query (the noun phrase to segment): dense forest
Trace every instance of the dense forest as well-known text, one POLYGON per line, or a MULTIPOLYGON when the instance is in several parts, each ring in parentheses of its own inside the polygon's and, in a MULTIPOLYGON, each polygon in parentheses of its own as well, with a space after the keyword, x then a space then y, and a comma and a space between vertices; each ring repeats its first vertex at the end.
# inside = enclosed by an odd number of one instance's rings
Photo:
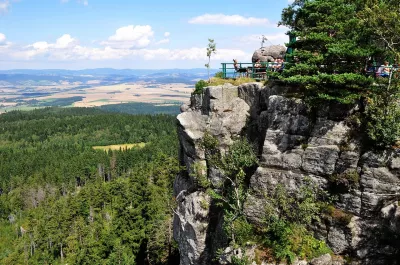
POLYGON ((74 108, 47 108, 28 112, 15 111, 0 115, 0 264, 176 264, 177 251, 172 238, 172 182, 179 169, 179 164, 176 159, 178 146, 175 128, 175 117, 168 115, 131 115, 119 113, 111 113, 98 109, 74 108), (94 150, 93 146, 128 144, 143 143, 135 147, 116 150, 94 150))

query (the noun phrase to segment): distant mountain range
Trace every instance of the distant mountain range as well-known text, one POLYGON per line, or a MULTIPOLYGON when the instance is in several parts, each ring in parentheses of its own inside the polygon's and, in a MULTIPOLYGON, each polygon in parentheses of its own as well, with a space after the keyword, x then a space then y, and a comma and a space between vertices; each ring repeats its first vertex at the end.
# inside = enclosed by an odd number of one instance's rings
MULTIPOLYGON (((70 83, 79 83, 83 85, 88 84, 93 80, 100 81, 100 84, 109 84, 124 83, 140 81, 144 81, 158 83, 178 83, 193 84, 200 79, 205 79, 208 77, 207 70, 203 68, 187 69, 123 69, 101 68, 95 69, 74 70, 54 69, 45 69, 41 70, 29 69, 0 70, 0 87, 27 86, 52 86, 67 82, 70 83)), ((211 69, 209 74, 213 75, 220 70, 215 69, 211 69)))
MULTIPOLYGON (((182 69, 124 69, 102 68, 97 68, 93 69, 72 70, 58 69, 22 69, 4 70, 0 70, 0 74, 19 74, 42 75, 98 75, 96 76, 103 75, 107 76, 112 75, 120 75, 125 76, 130 75, 134 75, 138 76, 145 75, 145 76, 153 74, 190 74, 194 75, 196 74, 203 75, 207 75, 207 70, 204 68, 182 69)), ((214 73, 220 70, 217 69, 210 69, 210 73, 214 73)))

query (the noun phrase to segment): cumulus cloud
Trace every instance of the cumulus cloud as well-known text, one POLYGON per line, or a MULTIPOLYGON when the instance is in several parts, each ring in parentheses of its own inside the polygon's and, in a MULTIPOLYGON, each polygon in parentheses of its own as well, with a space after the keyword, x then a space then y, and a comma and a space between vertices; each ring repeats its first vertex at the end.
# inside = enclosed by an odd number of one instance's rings
POLYGON ((166 38, 170 36, 170 32, 165 32, 164 34, 164 38, 165 36, 166 38))
POLYGON ((166 39, 163 39, 159 41, 156 42, 156 45, 164 44, 169 43, 170 40, 168 38, 164 38, 166 39))
POLYGON ((2 33, 0 33, 0 44, 5 43, 6 39, 6 36, 2 33))
POLYGON ((194 24, 207 24, 212 25, 210 24, 224 25, 247 26, 269 26, 273 24, 266 18, 245 17, 238 15, 211 14, 203 14, 205 15, 198 16, 193 18, 189 20, 189 23, 194 24))
POLYGON ((139 25, 136 26, 132 25, 122 27, 116 30, 116 33, 108 38, 108 40, 101 43, 102 45, 109 46, 113 48, 129 49, 132 48, 143 48, 147 47, 150 43, 154 33, 151 26, 147 25, 143 26, 139 25))
MULTIPOLYGON (((127 26, 119 29, 103 43, 101 47, 81 45, 77 39, 66 33, 52 42, 40 41, 25 46, 11 45, 6 46, 0 44, 0 56, 5 60, 56 62, 89 61, 135 60, 160 61, 180 61, 185 62, 194 61, 194 64, 202 65, 207 60, 205 47, 194 47, 182 49, 151 48, 147 47, 153 32, 150 26, 127 26)), ((213 62, 216 66, 220 61, 231 61, 232 57, 244 61, 250 60, 251 55, 239 49, 225 49, 221 47, 213 57, 213 62)), ((167 43, 170 39, 164 38, 158 42, 158 44, 167 43)), ((0 33, 0 40, 6 43, 6 37, 0 33)))
POLYGON ((64 34, 64 35, 57 39, 55 44, 54 45, 55 48, 64 49, 69 47, 78 42, 77 41, 77 40, 73 38, 68 34, 64 34))

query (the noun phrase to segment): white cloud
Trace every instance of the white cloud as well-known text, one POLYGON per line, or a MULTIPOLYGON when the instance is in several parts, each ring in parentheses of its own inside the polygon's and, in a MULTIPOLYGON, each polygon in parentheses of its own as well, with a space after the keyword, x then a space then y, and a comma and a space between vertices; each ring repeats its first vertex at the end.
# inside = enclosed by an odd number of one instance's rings
POLYGON ((291 4, 295 1, 293 0, 288 0, 288 3, 291 4))
POLYGON ((109 46, 115 48, 127 49, 132 48, 144 48, 148 46, 151 42, 150 38, 152 38, 154 34, 153 30, 152 30, 151 26, 147 25, 143 26, 139 25, 136 26, 132 25, 122 27, 116 30, 116 33, 108 38, 108 40, 101 43, 102 45, 109 46))
POLYGON ((193 18, 189 20, 189 23, 194 24, 213 24, 224 25, 247 26, 253 26, 257 25, 262 26, 269 26, 273 24, 266 18, 245 17, 238 15, 211 14, 203 14, 205 15, 198 16, 193 18))
MULTIPOLYGON (((127 61, 148 61, 149 65, 153 61, 161 62, 164 61, 166 65, 176 65, 175 61, 179 61, 179 64, 191 65, 203 65, 207 60, 205 47, 194 47, 183 49, 147 48, 148 43, 153 35, 153 32, 150 26, 128 26, 119 29, 103 43, 103 47, 81 45, 77 39, 66 33, 52 42, 40 41, 25 46, 11 45, 11 43, 7 43, 5 35, 0 33, 0 39, 7 45, 0 45, 0 56, 4 60, 12 61, 38 62, 48 63, 55 62, 65 63, 74 62, 104 62, 104 64, 116 60, 127 61)), ((213 67, 217 67, 221 61, 230 61, 234 58, 243 61, 249 61, 251 54, 247 53, 240 49, 224 49, 222 46, 212 58, 213 67)), ((169 43, 169 38, 163 38, 155 44, 169 43)))
POLYGON ((157 42, 156 41, 156 45, 164 44, 169 43, 170 40, 167 38, 161 40, 157 42))
POLYGON ((165 32, 164 34, 164 38, 165 36, 166 38, 170 36, 170 32, 165 32))
POLYGON ((55 48, 64 49, 69 47, 75 43, 77 42, 77 40, 73 38, 68 34, 64 34, 64 35, 57 39, 55 44, 54 46, 55 48))
POLYGON ((2 33, 0 33, 0 44, 5 43, 6 39, 6 36, 2 33))

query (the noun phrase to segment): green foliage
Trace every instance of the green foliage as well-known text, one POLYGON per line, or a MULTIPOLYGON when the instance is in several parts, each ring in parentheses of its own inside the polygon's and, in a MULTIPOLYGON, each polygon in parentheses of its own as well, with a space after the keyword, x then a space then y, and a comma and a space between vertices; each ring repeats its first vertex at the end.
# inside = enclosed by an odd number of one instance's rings
POLYGON ((230 264, 233 265, 250 265, 251 263, 250 259, 245 256, 241 258, 239 258, 235 256, 233 256, 230 264))
POLYGON ((341 190, 342 189, 347 192, 350 189, 359 187, 360 176, 356 170, 353 170, 339 174, 334 174, 329 177, 329 180, 336 188, 337 189, 341 190))
POLYGON ((349 224, 350 223, 353 216, 354 215, 345 212, 341 210, 336 208, 332 205, 327 205, 327 206, 323 208, 323 213, 328 216, 332 218, 332 219, 340 224, 345 225, 345 226, 349 224))
POLYGON ((202 94, 203 92, 204 88, 208 86, 208 83, 207 82, 203 80, 199 80, 195 85, 195 89, 193 93, 194 94, 202 94))
POLYGON ((245 183, 246 171, 257 164, 258 160, 254 152, 253 146, 245 139, 240 139, 234 142, 227 153, 221 154, 215 149, 218 142, 211 136, 205 134, 205 145, 212 149, 206 151, 206 157, 209 163, 212 162, 212 166, 222 171, 225 179, 223 185, 219 191, 212 190, 208 190, 209 195, 213 198, 217 205, 224 209, 224 229, 233 246, 244 244, 245 240, 249 239, 251 234, 247 233, 252 229, 243 216, 243 204, 247 195, 246 187, 245 183))
POLYGON ((213 77, 210 81, 209 86, 214 86, 223 85, 227 83, 231 84, 235 86, 238 86, 242 84, 256 82, 257 80, 253 78, 247 77, 241 77, 234 79, 229 78, 229 79, 217 77, 213 77))
POLYGON ((223 73, 224 72, 220 71, 216 73, 215 73, 214 77, 217 78, 222 78, 220 79, 224 78, 223 73))
POLYGON ((207 149, 211 149, 212 150, 216 149, 219 144, 219 142, 217 138, 212 135, 207 131, 204 134, 202 144, 203 148, 207 149))
POLYGON ((207 177, 207 170, 206 165, 200 162, 196 162, 192 164, 192 167, 190 171, 190 174, 193 178, 198 188, 206 189, 210 187, 210 182, 207 177))
POLYGON ((400 109, 399 105, 400 99, 400 84, 395 81, 388 90, 386 87, 379 87, 375 94, 371 95, 368 101, 367 110, 364 117, 364 121, 369 142, 374 146, 380 148, 384 148, 393 145, 396 141, 400 139, 400 109))
POLYGON ((391 58, 391 62, 400 60, 400 28, 398 24, 400 17, 398 10, 400 6, 399 1, 389 0, 350 1, 344 0, 296 0, 287 8, 283 10, 281 24, 289 27, 291 34, 296 37, 298 41, 288 44, 294 51, 282 74, 279 78, 287 83, 299 86, 304 90, 304 98, 309 105, 317 108, 331 101, 343 104, 353 104, 362 98, 368 98, 367 112, 363 120, 363 124, 367 137, 369 146, 381 148, 392 146, 400 137, 399 76, 397 72, 391 74, 389 78, 381 78, 375 79, 371 76, 364 73, 367 63, 372 60, 382 63, 384 58, 391 58))
POLYGON ((28 112, 11 112, 0 116, 0 174, 2 178, 0 182, 0 221, 1 227, 0 264, 136 264, 146 251, 153 264, 167 264, 168 259, 175 248, 172 238, 172 211, 169 205, 172 197, 172 183, 180 168, 176 159, 178 147, 173 116, 161 115, 156 116, 115 114, 93 109, 64 109, 51 108, 28 112), (138 140, 148 142, 144 148, 106 152, 93 150, 92 145, 116 144, 123 142, 134 142, 138 140))
POLYGON ((254 242, 254 241, 256 237, 254 231, 254 227, 248 222, 244 216, 239 217, 233 221, 232 225, 233 229, 233 233, 235 237, 235 242, 237 246, 245 246, 250 242, 254 242))
POLYGON ((323 202, 328 199, 327 194, 311 184, 308 180, 296 193, 289 193, 283 186, 278 185, 273 193, 266 196, 268 203, 265 207, 267 217, 264 224, 258 228, 259 239, 263 247, 272 249, 274 258, 278 260, 285 260, 290 263, 293 262, 295 257, 311 259, 326 253, 330 253, 329 249, 324 242, 313 238, 312 234, 305 228, 313 222, 319 222, 322 210, 326 208, 327 202, 323 202))
POLYGON ((384 43, 391 53, 394 54, 397 59, 399 59, 400 41, 400 27, 398 22, 400 19, 400 15, 398 11, 400 9, 400 5, 399 1, 393 0, 370 0, 366 2, 365 7, 358 13, 358 17, 360 18, 363 23, 364 27, 371 29, 372 35, 371 37, 380 41, 384 43))
POLYGON ((244 175, 245 169, 249 168, 258 164, 258 160, 256 155, 254 151, 254 147, 245 139, 241 139, 234 142, 230 148, 227 154, 222 157, 220 166, 221 168, 227 176, 231 176, 237 178, 238 181, 234 182, 238 184, 244 180, 245 174, 244 175))
POLYGON ((158 114, 162 114, 177 115, 181 112, 179 108, 182 103, 176 103, 158 104, 160 103, 155 104, 139 102, 133 102, 129 103, 115 104, 108 105, 104 105, 97 108, 105 111, 112 112, 132 114, 149 114, 153 115, 158 114))
POLYGON ((306 90, 306 97, 317 104, 328 101, 335 101, 347 104, 352 103, 362 95, 366 93, 373 79, 363 75, 365 64, 371 56, 376 56, 381 50, 370 39, 371 31, 363 25, 362 21, 357 16, 357 12, 364 6, 360 1, 349 2, 345 0, 317 0, 313 1, 297 0, 290 6, 283 10, 281 24, 290 28, 290 33, 297 37, 297 42, 290 44, 290 48, 295 48, 293 55, 292 63, 287 63, 281 79, 289 83, 300 85, 306 90))

